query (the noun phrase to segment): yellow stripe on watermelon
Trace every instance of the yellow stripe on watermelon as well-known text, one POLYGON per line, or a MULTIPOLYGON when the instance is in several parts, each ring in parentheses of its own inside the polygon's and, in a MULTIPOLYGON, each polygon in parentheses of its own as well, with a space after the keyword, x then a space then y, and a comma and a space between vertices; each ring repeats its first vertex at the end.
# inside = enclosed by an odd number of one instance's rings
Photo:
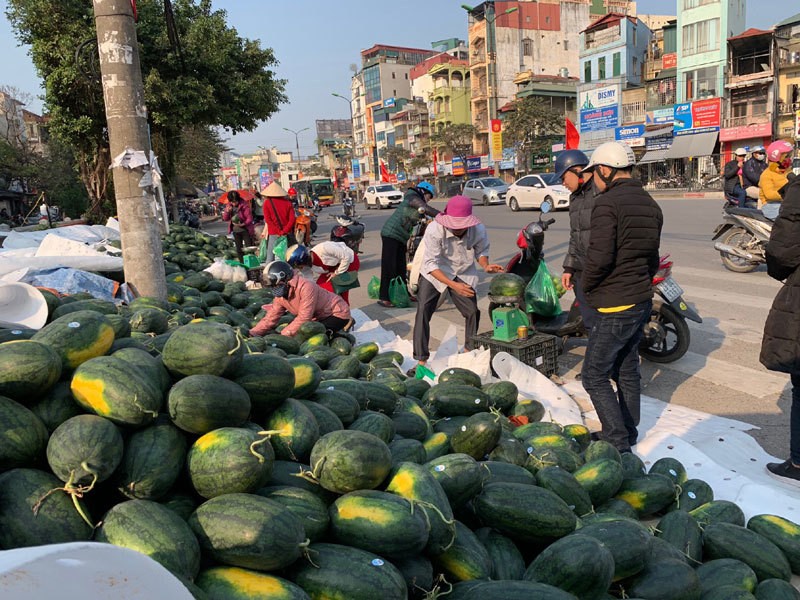
POLYGON ((73 377, 70 387, 73 394, 78 402, 87 406, 97 414, 104 417, 110 413, 110 408, 104 397, 105 387, 105 382, 100 379, 93 379, 82 377, 78 374, 73 377))
POLYGON ((214 446, 219 442, 221 438, 216 430, 208 433, 204 435, 197 439, 193 445, 195 449, 199 451, 204 452, 208 450, 214 446))
POLYGON ((461 561, 459 556, 443 554, 437 557, 437 562, 439 567, 447 571, 457 581, 468 581, 482 578, 485 575, 472 569, 470 564, 461 561))
POLYGON ((341 498, 337 505, 339 518, 347 520, 360 519, 366 519, 374 523, 381 525, 386 525, 393 521, 392 514, 388 511, 375 506, 370 502, 364 503, 361 498, 353 497, 355 498, 341 498))
POLYGON ((66 351, 65 356, 67 364, 70 368, 75 368, 90 359, 101 355, 108 351, 115 339, 115 334, 113 328, 109 325, 102 327, 94 343, 86 348, 66 351))
POLYGON ((625 491, 619 493, 615 496, 617 499, 622 500, 629 504, 635 511, 640 511, 644 509, 646 497, 643 494, 631 491, 625 491))
POLYGON ((415 481, 411 473, 407 471, 400 471, 392 478, 388 488, 388 491, 398 494, 406 498, 413 498, 414 493, 415 481))
POLYGON ((800 526, 788 520, 778 516, 772 515, 762 515, 760 518, 778 527, 780 530, 789 535, 800 536, 800 526))

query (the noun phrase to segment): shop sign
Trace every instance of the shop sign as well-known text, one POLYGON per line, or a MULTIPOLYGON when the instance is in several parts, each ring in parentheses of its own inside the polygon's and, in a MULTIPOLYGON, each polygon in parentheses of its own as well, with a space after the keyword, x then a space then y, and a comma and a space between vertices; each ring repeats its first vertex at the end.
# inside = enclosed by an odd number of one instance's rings
POLYGON ((727 141, 765 137, 771 137, 772 133, 772 123, 764 123, 758 124, 734 127, 732 128, 724 128, 720 130, 720 141, 727 141))
POLYGON ((452 166, 452 175, 457 176, 466 174, 464 162, 463 158, 459 157, 453 157, 451 162, 452 166))
POLYGON ((623 142, 632 147, 645 147, 645 141, 644 135, 645 131, 645 124, 638 124, 636 125, 629 125, 615 128, 615 139, 623 142))
POLYGON ((678 67, 677 66, 677 53, 670 53, 662 55, 662 69, 664 70, 678 67))
POLYGON ((673 124, 674 120, 674 107, 670 107, 666 108, 658 109, 650 111, 646 111, 646 125, 669 124, 673 124))
POLYGON ((674 123, 673 127, 676 135, 680 135, 683 133, 699 133, 705 131, 718 131, 720 127, 721 117, 721 98, 710 98, 697 101, 678 104, 675 105, 674 123))
POLYGON ((477 172, 481 170, 481 156, 474 156, 472 157, 467 157, 466 162, 466 169, 468 173, 477 172))
POLYGON ((580 128, 581 132, 594 131, 598 131, 616 128, 619 124, 619 112, 618 105, 614 105, 605 107, 580 111, 580 128))

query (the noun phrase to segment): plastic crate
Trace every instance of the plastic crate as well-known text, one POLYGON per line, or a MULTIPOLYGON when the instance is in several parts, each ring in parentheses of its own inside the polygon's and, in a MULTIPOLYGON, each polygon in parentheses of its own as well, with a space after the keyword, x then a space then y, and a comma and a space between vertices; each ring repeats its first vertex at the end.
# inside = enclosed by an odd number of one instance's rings
POLYGON ((476 348, 480 346, 489 349, 492 359, 499 352, 505 352, 516 358, 525 364, 535 368, 548 377, 556 373, 557 367, 558 348, 557 337, 547 334, 535 333, 524 339, 516 339, 509 342, 493 339, 491 331, 477 335, 472 338, 472 347, 476 348))

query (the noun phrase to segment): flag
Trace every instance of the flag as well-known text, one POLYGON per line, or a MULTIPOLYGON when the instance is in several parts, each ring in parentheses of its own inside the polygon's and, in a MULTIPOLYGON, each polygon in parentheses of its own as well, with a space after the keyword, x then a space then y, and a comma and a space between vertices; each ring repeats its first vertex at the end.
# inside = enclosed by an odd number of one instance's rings
POLYGON ((390 181, 389 173, 387 168, 382 159, 380 162, 380 166, 381 180, 382 182, 387 183, 390 181))
POLYGON ((565 119, 566 137, 566 144, 565 146, 567 150, 574 149, 578 149, 580 142, 580 136, 574 124, 568 119, 565 119))
POLYGON ((433 173, 434 177, 438 177, 438 153, 436 149, 434 147, 432 156, 433 162, 433 173))

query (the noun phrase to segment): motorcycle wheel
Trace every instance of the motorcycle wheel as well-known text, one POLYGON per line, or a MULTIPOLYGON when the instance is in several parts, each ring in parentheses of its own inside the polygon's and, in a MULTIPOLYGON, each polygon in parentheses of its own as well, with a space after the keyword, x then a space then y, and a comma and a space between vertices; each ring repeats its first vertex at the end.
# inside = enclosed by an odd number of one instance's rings
POLYGON ((651 311, 650 320, 644 325, 644 334, 639 349, 640 355, 651 362, 658 363, 669 363, 680 359, 688 350, 690 342, 690 330, 684 318, 669 305, 661 303, 660 305, 654 305, 651 311))
MULTIPOLYGON (((743 249, 747 248, 755 239, 752 235, 748 233, 743 229, 738 227, 734 227, 725 235, 721 241, 724 244, 743 249)), ((720 252, 721 261, 726 268, 734 272, 741 273, 748 273, 753 271, 758 267, 758 263, 753 263, 739 257, 733 256, 720 252)))

